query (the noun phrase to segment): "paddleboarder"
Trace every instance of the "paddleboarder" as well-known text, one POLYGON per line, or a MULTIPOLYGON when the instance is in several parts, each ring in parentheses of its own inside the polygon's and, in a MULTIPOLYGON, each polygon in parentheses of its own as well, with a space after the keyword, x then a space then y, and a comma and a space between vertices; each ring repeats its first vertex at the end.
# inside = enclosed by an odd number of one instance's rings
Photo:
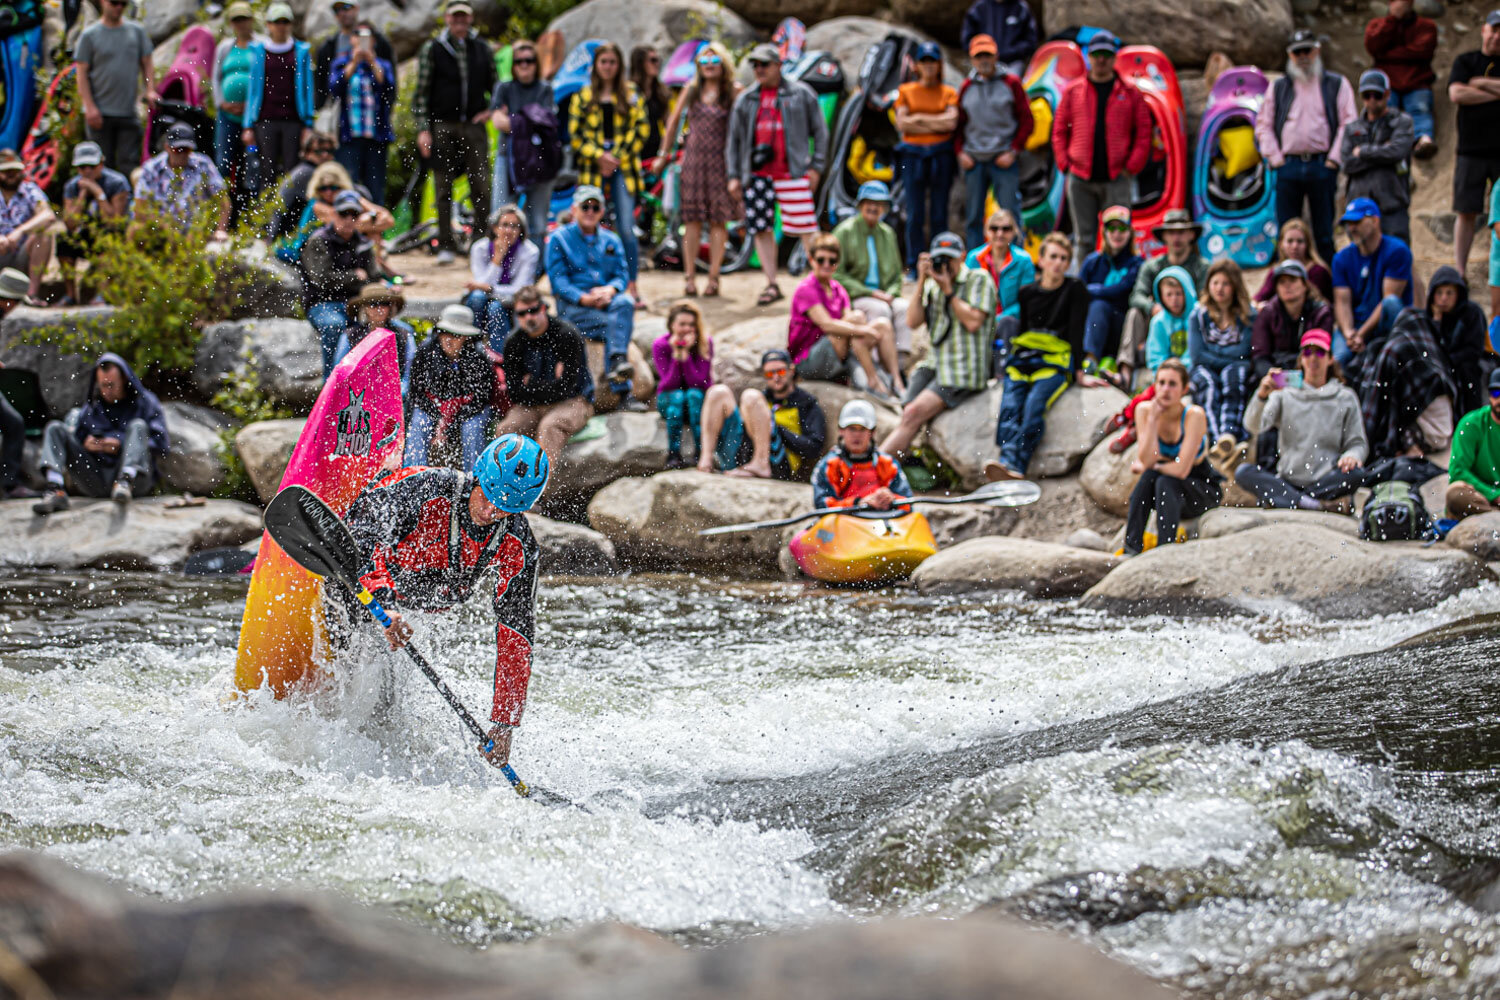
POLYGON ((484 448, 470 475, 454 469, 416 466, 402 469, 371 483, 353 503, 345 520, 365 561, 359 580, 391 614, 385 637, 392 650, 403 648, 413 633, 399 609, 439 612, 464 604, 487 569, 498 569, 492 603, 496 617, 496 661, 490 735, 494 747, 483 754, 495 767, 508 763, 513 731, 520 724, 530 676, 539 550, 525 515, 545 490, 550 468, 546 455, 532 438, 506 433, 484 448))

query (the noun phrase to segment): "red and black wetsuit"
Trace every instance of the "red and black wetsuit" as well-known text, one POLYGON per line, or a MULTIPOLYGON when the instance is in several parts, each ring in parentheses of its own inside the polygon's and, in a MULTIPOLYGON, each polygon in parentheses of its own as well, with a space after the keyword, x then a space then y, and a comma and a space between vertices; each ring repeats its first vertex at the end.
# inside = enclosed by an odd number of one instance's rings
POLYGON ((402 469, 369 485, 353 503, 345 519, 367 561, 360 581, 387 607, 440 611, 466 602, 480 576, 491 567, 499 569, 492 603, 496 614, 496 663, 491 721, 518 726, 526 700, 535 623, 535 595, 538 578, 539 549, 524 514, 511 514, 507 519, 485 527, 474 524, 467 507, 474 480, 460 471, 443 468, 414 467, 402 469))

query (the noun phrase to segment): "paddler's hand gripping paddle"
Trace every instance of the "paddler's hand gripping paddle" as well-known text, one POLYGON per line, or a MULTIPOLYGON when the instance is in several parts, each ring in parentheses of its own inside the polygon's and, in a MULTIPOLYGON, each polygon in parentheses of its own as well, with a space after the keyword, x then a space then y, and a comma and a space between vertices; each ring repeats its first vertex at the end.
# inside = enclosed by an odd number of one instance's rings
MULTIPOLYGON (((391 627, 391 619, 374 595, 358 581, 361 561, 355 541, 346 524, 316 494, 302 486, 294 485, 281 490, 269 504, 264 516, 264 528, 288 556, 309 572, 334 581, 350 590, 383 628, 391 627)), ((402 648, 481 743, 483 754, 493 750, 494 742, 422 655, 408 641, 402 648)), ((520 796, 529 797, 532 791, 508 763, 499 766, 502 772, 520 796)))

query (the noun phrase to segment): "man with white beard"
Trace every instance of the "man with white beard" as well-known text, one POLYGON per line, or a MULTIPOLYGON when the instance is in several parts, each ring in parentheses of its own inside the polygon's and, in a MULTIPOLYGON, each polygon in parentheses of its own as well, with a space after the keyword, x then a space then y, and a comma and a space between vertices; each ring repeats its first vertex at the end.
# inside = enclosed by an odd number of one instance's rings
POLYGON ((1333 223, 1343 130, 1358 115, 1353 89, 1346 77, 1324 70, 1319 40, 1313 31, 1299 28, 1288 43, 1289 58, 1285 77, 1276 82, 1255 124, 1255 134, 1260 153, 1276 171, 1276 226, 1301 215, 1305 200, 1310 213, 1316 247, 1323 260, 1331 260, 1334 253, 1333 223))

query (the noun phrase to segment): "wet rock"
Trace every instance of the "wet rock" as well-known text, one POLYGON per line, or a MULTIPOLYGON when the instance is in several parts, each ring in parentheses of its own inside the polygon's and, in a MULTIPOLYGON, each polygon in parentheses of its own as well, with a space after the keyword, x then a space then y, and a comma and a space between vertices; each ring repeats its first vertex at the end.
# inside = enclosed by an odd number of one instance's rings
POLYGON ((619 479, 600 490, 587 507, 590 526, 608 536, 627 566, 676 568, 711 574, 750 574, 774 577, 778 572, 778 555, 782 545, 780 531, 769 529, 706 537, 696 534, 701 528, 784 517, 811 509, 811 488, 804 484, 706 474, 693 470, 679 470, 642 478, 619 479))
POLYGON ((70 509, 41 518, 31 512, 32 501, 0 502, 0 532, 8 541, 0 550, 0 566, 32 567, 164 570, 181 564, 191 553, 204 549, 241 544, 261 533, 260 510, 236 501, 210 500, 193 507, 172 507, 177 498, 155 497, 140 499, 122 508, 106 500, 91 500, 73 497, 70 509))
POLYGON ((82 404, 87 396, 89 381, 95 358, 62 351, 51 343, 39 344, 21 343, 22 338, 31 331, 43 328, 54 329, 63 336, 101 328, 114 312, 113 307, 91 307, 56 309, 38 309, 19 305, 0 321, 0 362, 8 366, 37 372, 43 398, 52 417, 59 419, 71 408, 82 404))
MULTIPOLYGON (((1103 438, 1108 420, 1129 402, 1127 395, 1111 387, 1094 388, 1069 387, 1048 412, 1044 434, 1027 470, 1028 478, 1063 477, 1077 470, 1087 455, 1103 438)), ((1003 390, 997 382, 988 391, 939 416, 928 427, 928 444, 961 476, 965 485, 973 489, 983 482, 983 463, 998 456, 994 433, 1003 390)))
POLYGON ((1139 614, 1162 613, 1257 613, 1271 604, 1290 603, 1327 618, 1359 618, 1427 608, 1469 587, 1495 579, 1482 561, 1465 553, 1425 548, 1419 543, 1362 543, 1328 528, 1307 524, 1277 523, 1190 544, 1159 547, 1122 563, 1084 596, 1083 606, 1120 613, 1139 614))
POLYGON ((1152 44, 1160 47, 1176 66, 1203 66, 1215 50, 1226 53, 1235 63, 1281 68, 1285 61, 1285 40, 1294 29, 1290 0, 1147 0, 1123 6, 1104 0, 1047 0, 1046 17, 1048 26, 1092 25, 1109 29, 1128 44, 1152 44))
POLYGON ((1209 511, 1199 518, 1196 537, 1200 539, 1218 538, 1269 525, 1311 525, 1334 531, 1351 538, 1358 538, 1358 523, 1353 517, 1321 511, 1218 507, 1209 511))
POLYGON ((1064 544, 1071 546, 1102 552, 1109 551, 1109 543, 1100 533, 1091 529, 1083 528, 1075 531, 1067 537, 1064 544))
POLYGON ((609 575, 618 573, 620 568, 613 544, 602 534, 585 526, 552 520, 537 514, 529 514, 528 521, 542 551, 541 569, 544 574, 609 575))
POLYGON ((1488 562, 1500 560, 1500 512, 1470 516, 1460 521, 1448 534, 1445 539, 1448 545, 1456 549, 1470 553, 1488 562))
POLYGON ((203 496, 209 495, 223 485, 228 475, 228 467, 221 454, 223 432, 234 429, 235 422, 212 409, 176 401, 163 404, 170 441, 169 453, 158 462, 162 477, 170 488, 203 496))
POLYGON ((1122 519, 1105 511, 1090 499, 1077 476, 1039 480, 1042 495, 1035 504, 1017 508, 1018 518, 1011 536, 1063 543, 1074 531, 1087 528, 1106 538, 1122 526, 1122 519))
POLYGON ((1158 870, 1147 865, 1129 872, 1096 871, 1065 875, 1029 888, 1017 895, 988 905, 1000 911, 1048 923, 1085 922, 1095 930, 1126 923, 1149 913, 1176 913, 1208 902, 1227 898, 1250 900, 1265 899, 1264 892, 1220 863, 1211 861, 1199 870, 1158 870))
POLYGON ((974 538, 1008 535, 1021 515, 1016 508, 994 507, 983 504, 955 504, 951 505, 916 507, 928 520, 940 550, 974 538))
POLYGON ((1500 913, 1500 859, 1489 859, 1452 873, 1439 880, 1442 885, 1469 906, 1483 913, 1500 913))
POLYGON ((252 366, 258 375, 261 389, 274 400, 303 411, 310 409, 323 385, 321 353, 315 332, 308 321, 288 318, 238 320, 218 323, 205 328, 196 353, 193 376, 197 390, 207 399, 221 387, 225 376, 252 366))
POLYGON ((656 412, 637 413, 617 411, 594 419, 601 420, 605 434, 587 440, 570 442, 563 448, 552 476, 552 488, 560 495, 590 497, 608 484, 623 478, 645 476, 661 471, 665 467, 667 446, 665 424, 656 412))
POLYGON ((268 502, 277 492, 293 451, 306 423, 302 418, 255 422, 240 430, 235 437, 235 447, 262 502, 268 502))
POLYGON ((1130 470, 1136 455, 1136 449, 1132 446, 1119 453, 1111 451, 1111 444, 1125 434, 1125 429, 1120 429, 1099 442, 1086 456, 1079 473, 1079 482, 1090 498, 1104 510, 1117 517, 1125 517, 1128 512, 1130 496, 1140 476, 1130 470))
POLYGON ((1119 560, 1109 555, 1059 544, 1007 537, 974 538, 942 551, 920 564, 911 580, 923 594, 947 594, 989 590, 1018 590, 1034 597, 1063 597, 1081 594, 1100 581, 1119 560))
POLYGON ((569 46, 590 38, 612 39, 636 45, 649 45, 665 56, 689 38, 711 37, 720 39, 737 51, 756 40, 753 27, 731 9, 705 0, 586 0, 555 19, 547 28, 562 32, 569 46))

